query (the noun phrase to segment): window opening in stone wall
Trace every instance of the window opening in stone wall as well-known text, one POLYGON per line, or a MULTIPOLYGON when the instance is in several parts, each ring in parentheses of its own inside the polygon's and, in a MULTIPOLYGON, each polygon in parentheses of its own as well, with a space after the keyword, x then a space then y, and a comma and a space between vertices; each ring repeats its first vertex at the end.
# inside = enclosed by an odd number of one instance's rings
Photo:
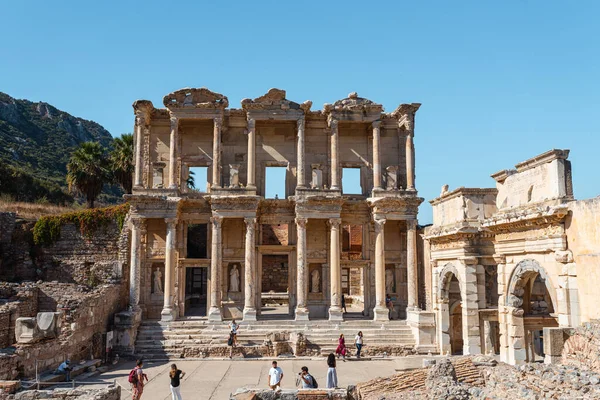
POLYGON ((344 225, 342 229, 342 259, 349 260, 355 260, 362 259, 362 253, 363 229, 362 225, 344 225))
POLYGON ((288 224, 285 224, 262 224, 262 233, 261 244, 266 245, 288 245, 288 235, 289 231, 288 224))
POLYGON ((189 168, 188 176, 186 180, 186 185, 188 190, 196 192, 204 193, 208 192, 208 167, 204 166, 194 166, 189 168))
POLYGON ((208 258, 207 253, 207 242, 208 224, 188 224, 187 247, 187 258, 198 258, 203 259, 208 258))
POLYGON ((362 195, 361 178, 360 174, 361 170, 357 167, 350 168, 342 168, 342 192, 345 194, 349 194, 362 195))
POLYGON ((286 185, 286 177, 287 167, 266 167, 265 182, 265 198, 272 199, 286 199, 286 193, 285 189, 286 185))

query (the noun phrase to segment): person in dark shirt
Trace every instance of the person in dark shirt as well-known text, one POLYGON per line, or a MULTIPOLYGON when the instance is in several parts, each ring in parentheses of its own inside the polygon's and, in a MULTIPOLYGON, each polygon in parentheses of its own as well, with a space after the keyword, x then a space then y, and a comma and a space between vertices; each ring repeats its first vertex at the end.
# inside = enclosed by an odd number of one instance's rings
POLYGON ((169 375, 170 379, 170 387, 172 395, 172 400, 183 400, 180 392, 180 380, 186 373, 176 368, 176 364, 171 364, 171 367, 169 375))

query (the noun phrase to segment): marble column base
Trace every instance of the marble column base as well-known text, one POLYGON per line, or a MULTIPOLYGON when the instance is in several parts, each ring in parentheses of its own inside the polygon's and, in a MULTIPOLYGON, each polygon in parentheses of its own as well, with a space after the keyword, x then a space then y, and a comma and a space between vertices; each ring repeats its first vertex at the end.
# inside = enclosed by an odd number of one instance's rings
POLYGON ((221 311, 219 308, 215 307, 211 307, 209 310, 208 315, 208 320, 211 322, 220 322, 223 320, 221 311))
POLYGON ((298 308, 298 306, 295 310, 295 320, 298 321, 308 321, 309 319, 309 312, 307 308, 298 308))
POLYGON ((162 311, 161 314, 161 321, 168 322, 173 321, 177 318, 175 318, 175 313, 173 309, 165 307, 162 311))
POLYGON ((257 321, 257 313, 256 309, 252 308, 244 308, 243 313, 243 321, 257 321))
POLYGON ((343 321, 343 313, 341 308, 337 307, 330 307, 329 310, 329 320, 332 321, 343 321))
POLYGON ((389 309, 383 306, 375 306, 373 310, 374 318, 373 316, 374 321, 389 321, 389 309))

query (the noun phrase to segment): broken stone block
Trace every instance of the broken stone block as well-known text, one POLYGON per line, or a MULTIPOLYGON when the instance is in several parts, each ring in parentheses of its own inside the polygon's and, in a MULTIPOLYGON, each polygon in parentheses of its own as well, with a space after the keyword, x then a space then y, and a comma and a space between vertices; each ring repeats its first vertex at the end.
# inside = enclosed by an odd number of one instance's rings
POLYGON ((28 343, 34 343, 38 341, 43 338, 38 329, 37 325, 36 318, 30 317, 21 317, 17 318, 15 326, 15 335, 17 342, 21 344, 28 343))
POLYGON ((52 312, 41 312, 37 314, 36 323, 37 321, 37 327, 42 337, 47 338, 54 338, 58 337, 59 333, 59 317, 60 313, 52 312))

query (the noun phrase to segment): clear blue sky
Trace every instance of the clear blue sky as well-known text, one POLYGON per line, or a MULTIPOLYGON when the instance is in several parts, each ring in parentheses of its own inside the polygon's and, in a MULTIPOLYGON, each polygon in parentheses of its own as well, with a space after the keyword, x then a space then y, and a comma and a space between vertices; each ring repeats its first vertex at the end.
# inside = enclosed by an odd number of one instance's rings
MULTIPOLYGON (((232 107, 238 107, 241 98, 261 96, 270 86, 287 89, 288 98, 296 101, 313 100, 315 110, 354 91, 381 104, 390 112, 401 102, 422 102, 416 124, 417 188, 426 201, 438 196, 441 185, 487 187, 495 185, 489 175, 551 148, 570 148, 574 171, 574 188, 577 199, 600 195, 600 119, 600 1, 457 1, 327 2, 254 1, 250 2, 193 1, 95 2, 67 1, 7 1, 0 4, 3 38, 0 48, 0 90, 15 97, 48 102, 74 115, 97 121, 115 135, 133 130, 132 102, 136 99, 150 99, 159 107, 163 95, 180 88, 205 86, 228 96, 232 107)), ((420 219, 423 224, 431 221, 431 209, 427 203, 421 209, 420 219)))

